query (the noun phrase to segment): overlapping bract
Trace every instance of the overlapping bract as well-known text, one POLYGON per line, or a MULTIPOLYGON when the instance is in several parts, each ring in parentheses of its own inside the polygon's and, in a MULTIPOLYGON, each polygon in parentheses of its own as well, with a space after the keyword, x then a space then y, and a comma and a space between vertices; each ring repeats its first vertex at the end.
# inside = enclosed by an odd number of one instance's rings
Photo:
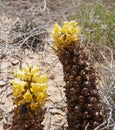
POLYGON ((79 37, 80 28, 77 23, 76 21, 71 21, 69 22, 64 22, 63 26, 61 27, 56 23, 55 23, 51 34, 53 39, 54 39, 55 45, 55 46, 57 49, 67 46, 72 42, 78 43, 79 37))
POLYGON ((31 110, 35 110, 38 107, 43 107, 45 102, 45 100, 47 96, 47 92, 46 92, 48 84, 48 81, 47 74, 41 74, 40 72, 40 68, 35 66, 31 66, 27 67, 22 69, 23 70, 17 69, 14 73, 15 79, 13 79, 11 83, 12 83, 13 88, 14 104, 16 104, 18 106, 26 104, 28 104, 31 109, 31 110))

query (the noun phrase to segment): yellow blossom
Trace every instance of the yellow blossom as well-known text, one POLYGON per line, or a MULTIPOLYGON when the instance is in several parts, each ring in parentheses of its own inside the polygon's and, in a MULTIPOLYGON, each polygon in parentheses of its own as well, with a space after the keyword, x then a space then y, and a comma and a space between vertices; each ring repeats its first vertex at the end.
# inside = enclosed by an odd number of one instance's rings
POLYGON ((25 74, 25 80, 27 81, 31 81, 32 76, 31 72, 29 72, 25 74))
POLYGON ((35 110, 37 108, 37 104, 33 102, 33 103, 30 104, 30 106, 31 110, 35 110))
POLYGON ((68 22, 64 22, 63 27, 62 25, 61 31, 64 35, 65 34, 69 32, 69 23, 68 22))
POLYGON ((66 38, 69 42, 72 42, 73 36, 69 34, 68 35, 67 33, 66 38))
POLYGON ((48 85, 47 83, 31 83, 32 88, 31 86, 31 92, 35 95, 36 95, 40 92, 46 92, 46 89, 48 85))
POLYGON ((18 78, 24 79, 25 77, 25 73, 19 69, 16 69, 15 73, 14 71, 14 76, 18 78))
POLYGON ((29 73, 31 68, 33 67, 31 66, 26 67, 22 68, 22 71, 25 73, 29 73))
POLYGON ((13 89, 13 94, 16 98, 22 95, 22 92, 17 89, 13 89))
POLYGON ((36 99, 40 106, 41 107, 45 106, 44 105, 44 101, 47 96, 47 93, 40 93, 37 95, 37 99, 36 99))
POLYGON ((13 95, 16 97, 20 96, 22 93, 23 92, 25 91, 24 87, 26 86, 26 82, 18 80, 19 79, 13 79, 15 80, 11 80, 13 81, 11 82, 13 86, 13 95))
POLYGON ((32 77, 32 82, 37 82, 39 80, 40 74, 38 71, 37 73, 35 73, 32 77))
POLYGON ((17 77, 10 83, 12 83, 13 89, 14 101, 13 101, 15 105, 19 106, 18 107, 25 104, 32 110, 34 110, 38 107, 43 107, 44 103, 45 103, 45 99, 47 95, 46 91, 48 84, 48 79, 47 74, 41 74, 40 72, 40 68, 36 66, 30 66, 26 67, 21 69, 22 70, 18 69, 14 72, 14 76, 17 77))
POLYGON ((79 37, 78 35, 74 35, 73 37, 75 41, 78 41, 79 37))
POLYGON ((77 22, 74 20, 73 20, 69 22, 69 25, 73 27, 76 27, 77 26, 77 22))
POLYGON ((55 36, 55 34, 57 34, 61 33, 61 27, 56 23, 55 22, 54 27, 52 31, 52 35, 55 36))
POLYGON ((24 99, 22 99, 18 101, 14 100, 14 103, 18 106, 19 106, 25 103, 24 99))
POLYGON ((30 102, 32 100, 32 96, 30 92, 28 90, 23 96, 23 97, 25 101, 26 102, 30 102))
POLYGON ((60 49, 67 46, 73 42, 73 43, 78 44, 80 29, 80 28, 75 20, 69 22, 68 21, 63 23, 62 27, 60 27, 60 26, 56 24, 56 28, 57 27, 59 26, 59 30, 61 31, 55 31, 55 24, 53 29, 52 32, 52 38, 53 38, 55 43, 55 47, 58 49, 60 49))
POLYGON ((35 95, 37 95, 40 89, 40 85, 39 87, 38 83, 31 83, 32 88, 31 86, 31 92, 35 95))
POLYGON ((36 66, 33 66, 31 70, 31 74, 33 75, 37 73, 39 73, 40 68, 36 66))
POLYGON ((41 83, 46 82, 47 83, 48 82, 48 78, 47 74, 43 74, 45 75, 40 75, 37 81, 35 82, 41 83))

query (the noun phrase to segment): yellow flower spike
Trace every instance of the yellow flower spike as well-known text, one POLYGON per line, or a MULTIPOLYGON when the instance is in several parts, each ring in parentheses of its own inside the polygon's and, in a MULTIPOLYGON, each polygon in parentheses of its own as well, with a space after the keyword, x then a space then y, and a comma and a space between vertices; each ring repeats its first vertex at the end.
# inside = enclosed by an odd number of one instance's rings
POLYGON ((30 66, 28 67, 22 68, 21 70, 19 69, 16 70, 14 74, 15 77, 16 75, 16 79, 12 80, 13 91, 14 99, 13 101, 15 105, 18 105, 16 106, 20 107, 25 104, 30 109, 28 110, 32 109, 30 110, 35 110, 39 107, 44 106, 45 100, 47 94, 46 91, 48 84, 48 79, 47 74, 41 74, 40 72, 40 68, 36 66, 30 66))
POLYGON ((18 78, 23 79, 25 78, 25 73, 19 69, 16 69, 15 73, 14 71, 14 76, 18 78))
POLYGON ((25 101, 26 102, 30 102, 32 100, 32 96, 30 92, 28 90, 23 96, 23 97, 25 101))
POLYGON ((35 66, 33 66, 31 70, 31 74, 33 75, 37 73, 39 73, 40 69, 39 67, 35 66))
POLYGON ((56 33, 58 32, 54 31, 56 29, 53 29, 52 33, 53 32, 52 38, 54 39, 55 45, 54 43, 55 47, 55 48, 60 49, 64 47, 66 47, 70 44, 73 43, 78 44, 80 29, 80 28, 75 20, 68 22, 64 22, 62 26, 61 28, 60 26, 61 33, 56 33))

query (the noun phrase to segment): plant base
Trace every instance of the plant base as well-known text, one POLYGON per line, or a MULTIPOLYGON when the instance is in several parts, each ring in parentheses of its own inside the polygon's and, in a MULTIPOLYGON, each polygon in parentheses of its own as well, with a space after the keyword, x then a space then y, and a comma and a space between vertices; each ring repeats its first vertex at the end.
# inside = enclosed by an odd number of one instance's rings
POLYGON ((45 110, 44 110, 40 108, 37 109, 36 112, 32 111, 26 111, 26 109, 24 109, 20 111, 19 108, 14 108, 13 113, 12 121, 12 125, 10 129, 11 130, 43 130, 43 125, 41 125, 42 121, 43 121, 44 117, 45 110))

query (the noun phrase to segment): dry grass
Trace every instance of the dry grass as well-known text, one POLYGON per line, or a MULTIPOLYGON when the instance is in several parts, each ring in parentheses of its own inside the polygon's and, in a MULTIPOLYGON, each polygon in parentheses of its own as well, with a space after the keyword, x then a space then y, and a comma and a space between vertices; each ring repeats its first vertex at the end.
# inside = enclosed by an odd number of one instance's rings
POLYGON ((108 47, 104 45, 100 45, 96 47, 95 47, 94 51, 96 52, 94 53, 95 52, 92 53, 91 51, 91 57, 94 57, 91 59, 95 59, 92 61, 95 62, 95 66, 97 74, 98 84, 99 91, 102 99, 105 105, 106 110, 107 114, 107 119, 99 126, 94 130, 102 130, 106 129, 109 130, 113 130, 115 126, 115 112, 114 114, 115 108, 115 78, 114 80, 115 76, 115 62, 113 56, 113 51, 108 47), (102 128, 100 127, 105 126, 102 128), (103 125, 107 124, 106 125, 106 126, 103 125))

